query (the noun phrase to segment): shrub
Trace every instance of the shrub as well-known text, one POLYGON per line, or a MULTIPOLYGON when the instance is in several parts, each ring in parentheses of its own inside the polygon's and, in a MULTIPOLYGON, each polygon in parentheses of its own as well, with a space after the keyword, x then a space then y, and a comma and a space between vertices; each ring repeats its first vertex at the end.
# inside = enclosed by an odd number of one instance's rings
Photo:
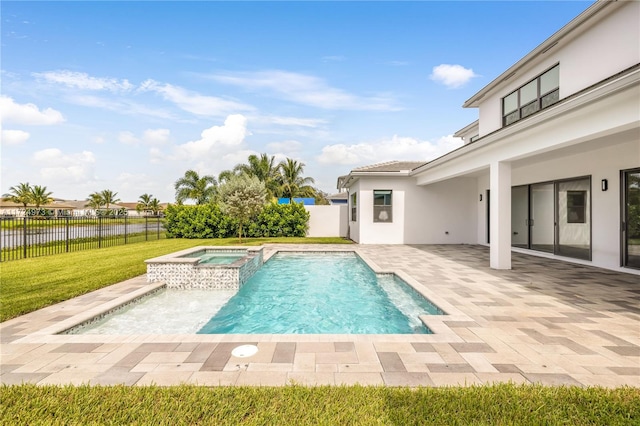
POLYGON ((281 204, 270 203, 266 206, 254 222, 250 224, 247 234, 250 237, 305 237, 309 226, 308 224, 310 215, 301 203, 281 204))
POLYGON ((168 238, 224 238, 232 235, 236 228, 231 219, 223 215, 218 205, 210 204, 202 204, 200 205, 169 205, 166 210, 165 221, 165 226, 168 238))
MULTIPOLYGON (((165 225, 167 238, 225 238, 237 236, 238 222, 234 217, 223 214, 219 206, 214 204, 205 204, 201 205, 169 205, 165 212, 165 225)), ((308 229, 309 214, 302 204, 280 205, 272 203, 266 205, 257 218, 244 228, 243 235, 249 237, 305 237, 308 229)))

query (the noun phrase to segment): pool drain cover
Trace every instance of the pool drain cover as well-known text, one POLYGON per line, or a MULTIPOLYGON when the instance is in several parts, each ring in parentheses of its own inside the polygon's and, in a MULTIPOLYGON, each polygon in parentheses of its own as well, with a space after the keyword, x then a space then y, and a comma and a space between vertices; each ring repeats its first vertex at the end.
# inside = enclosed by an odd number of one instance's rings
POLYGON ((237 347, 232 350, 232 354, 234 357, 243 358, 252 356, 258 352, 258 347, 254 345, 242 345, 237 347))

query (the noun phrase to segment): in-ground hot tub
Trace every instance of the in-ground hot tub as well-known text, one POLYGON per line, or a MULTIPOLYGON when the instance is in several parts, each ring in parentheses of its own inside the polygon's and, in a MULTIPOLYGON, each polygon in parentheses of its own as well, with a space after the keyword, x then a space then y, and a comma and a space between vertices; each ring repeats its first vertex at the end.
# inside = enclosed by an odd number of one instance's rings
POLYGON ((242 247, 224 247, 200 246, 147 260, 147 282, 164 282, 168 288, 187 289, 239 289, 260 267, 263 263, 263 247, 250 248, 242 247))

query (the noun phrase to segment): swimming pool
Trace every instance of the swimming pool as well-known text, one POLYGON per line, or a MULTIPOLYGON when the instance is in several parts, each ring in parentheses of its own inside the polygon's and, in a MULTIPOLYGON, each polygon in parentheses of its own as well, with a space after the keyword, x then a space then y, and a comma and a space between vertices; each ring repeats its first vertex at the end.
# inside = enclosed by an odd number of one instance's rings
POLYGON ((393 274, 376 275, 354 252, 337 253, 278 253, 270 259, 237 291, 223 291, 165 290, 117 313, 76 331, 80 333, 113 334, 170 334, 174 333, 225 334, 397 334, 431 333, 420 321, 419 315, 444 313, 393 274))
POLYGON ((199 259, 198 264, 209 264, 222 265, 231 264, 247 256, 247 251, 233 251, 211 250, 201 250, 194 253, 190 253, 180 257, 189 258, 195 258, 199 259))

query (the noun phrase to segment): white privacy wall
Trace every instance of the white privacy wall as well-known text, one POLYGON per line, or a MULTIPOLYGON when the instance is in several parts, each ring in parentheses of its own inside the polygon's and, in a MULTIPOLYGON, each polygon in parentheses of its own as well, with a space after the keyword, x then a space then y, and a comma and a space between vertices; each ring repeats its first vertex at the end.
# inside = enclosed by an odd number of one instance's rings
POLYGON ((309 225, 309 229, 307 233, 308 237, 347 237, 348 218, 347 215, 348 209, 348 205, 306 205, 305 208, 310 214, 309 225))

